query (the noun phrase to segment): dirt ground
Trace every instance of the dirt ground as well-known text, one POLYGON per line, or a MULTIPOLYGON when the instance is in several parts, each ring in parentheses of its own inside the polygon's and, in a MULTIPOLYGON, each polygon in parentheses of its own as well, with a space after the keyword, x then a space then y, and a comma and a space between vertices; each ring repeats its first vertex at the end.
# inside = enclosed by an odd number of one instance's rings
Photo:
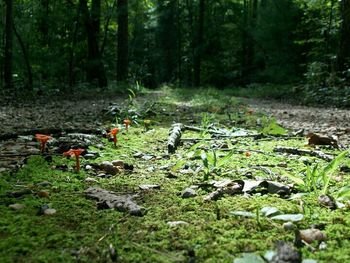
POLYGON ((241 100, 247 104, 255 111, 266 113, 267 115, 275 117, 279 124, 289 129, 296 130, 304 129, 304 134, 311 132, 320 133, 330 135, 334 135, 338 137, 340 143, 344 146, 350 146, 350 110, 339 109, 335 108, 323 108, 293 105, 269 100, 251 99, 241 98, 241 100))
MULTIPOLYGON (((63 100, 55 101, 39 100, 30 102, 15 104, 0 105, 0 136, 9 133, 16 133, 21 134, 24 130, 47 129, 54 128, 65 129, 69 128, 74 129, 78 128, 83 129, 95 129, 103 123, 101 111, 106 109, 110 103, 121 101, 121 98, 113 97, 103 99, 99 98, 91 98, 83 100, 63 100)), ((329 135, 334 135, 338 136, 340 144, 347 146, 350 145, 350 110, 331 108, 322 108, 294 105, 268 100, 239 98, 256 112, 262 112, 277 119, 278 123, 287 128, 293 130, 297 130, 304 129, 304 134, 311 132, 323 133, 329 135)))

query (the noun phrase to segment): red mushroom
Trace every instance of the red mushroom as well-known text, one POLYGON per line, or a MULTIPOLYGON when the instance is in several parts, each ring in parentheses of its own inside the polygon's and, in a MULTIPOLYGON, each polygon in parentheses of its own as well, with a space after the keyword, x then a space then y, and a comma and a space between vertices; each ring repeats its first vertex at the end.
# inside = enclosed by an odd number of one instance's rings
POLYGON ((76 160, 76 170, 79 174, 80 168, 80 161, 79 156, 86 150, 82 149, 71 149, 68 151, 63 153, 63 155, 68 156, 75 156, 76 160))
POLYGON ((41 153, 44 153, 47 141, 51 139, 52 139, 52 137, 47 135, 41 134, 36 134, 35 137, 41 144, 40 145, 40 149, 41 153))
POLYGON ((129 119, 125 119, 123 122, 125 126, 126 131, 128 131, 128 128, 131 123, 131 120, 129 119))
POLYGON ((114 146, 116 147, 117 139, 117 135, 120 129, 119 128, 115 128, 111 130, 107 135, 112 135, 113 137, 114 146))

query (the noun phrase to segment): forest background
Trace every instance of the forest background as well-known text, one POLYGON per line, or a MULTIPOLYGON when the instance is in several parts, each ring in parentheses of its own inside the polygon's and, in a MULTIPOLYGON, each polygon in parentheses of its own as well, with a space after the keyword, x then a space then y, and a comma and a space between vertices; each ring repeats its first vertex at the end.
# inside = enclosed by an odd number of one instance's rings
POLYGON ((349 71, 350 45, 350 0, 146 0, 39 0, 35 1, 21 0, 5 0, 0 2, 0 34, 2 39, 0 45, 0 82, 2 93, 19 94, 26 92, 76 91, 99 88, 106 89, 126 90, 125 84, 155 88, 164 84, 180 87, 210 86, 220 88, 237 89, 238 96, 243 89, 278 97, 303 98, 303 102, 324 103, 340 106, 350 106, 349 71))

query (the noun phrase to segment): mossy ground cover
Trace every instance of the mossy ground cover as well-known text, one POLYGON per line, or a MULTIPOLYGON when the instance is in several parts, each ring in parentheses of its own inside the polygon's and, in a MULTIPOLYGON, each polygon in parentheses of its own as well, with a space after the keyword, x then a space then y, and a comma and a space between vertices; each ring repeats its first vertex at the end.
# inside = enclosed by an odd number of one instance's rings
MULTIPOLYGON (((262 255, 268 250, 273 249, 276 241, 294 242, 294 232, 284 230, 281 222, 262 217, 248 218, 233 216, 231 211, 247 211, 255 213, 265 206, 272 206, 287 214, 304 213, 304 219, 296 224, 300 230, 314 225, 324 225, 323 231, 327 236, 327 249, 313 252, 307 247, 300 248, 304 258, 312 258, 322 262, 350 262, 350 214, 347 208, 332 210, 320 206, 317 202, 318 192, 312 192, 295 199, 282 198, 277 195, 224 195, 216 201, 205 202, 203 198, 214 189, 208 188, 199 188, 196 197, 185 199, 180 194, 186 187, 204 182, 203 170, 187 173, 180 169, 170 169, 182 160, 185 166, 195 169, 203 164, 200 158, 190 158, 188 152, 193 143, 185 141, 173 155, 167 155, 166 144, 170 125, 174 120, 200 127, 214 123, 218 126, 229 129, 241 127, 262 130, 270 121, 260 113, 252 112, 230 95, 212 90, 199 90, 193 91, 164 89, 161 97, 151 96, 155 100, 157 112, 148 131, 143 126, 132 125, 128 133, 124 131, 119 135, 117 148, 104 138, 104 150, 92 149, 98 151, 101 156, 93 161, 97 163, 119 159, 135 165, 133 172, 122 172, 110 178, 95 178, 97 183, 84 181, 92 175, 83 168, 78 175, 72 171, 60 171, 51 167, 62 164, 74 165, 74 161, 56 155, 49 164, 40 156, 34 156, 17 172, 1 174, 0 179, 0 256, 1 262, 112 262, 110 247, 115 248, 118 262, 187 262, 195 257, 196 262, 231 262, 245 252, 255 252, 262 255), (136 202, 146 208, 147 212, 142 218, 116 211, 96 209, 96 201, 84 197, 84 190, 93 185, 119 193, 138 194, 136 202), (38 215, 38 209, 46 203, 58 211, 52 216, 38 215), (25 188, 31 189, 32 193, 15 199, 7 194, 25 188), (137 187, 141 184, 159 184, 161 189, 142 191, 137 187), (16 212, 7 206, 14 203, 24 204, 25 208, 16 212), (135 156, 137 152, 156 156, 149 161, 135 156), (50 196, 42 199, 35 194, 41 190, 47 190, 50 196), (172 221, 184 221, 189 224, 172 227, 167 224, 172 221), (48 181, 52 185, 40 186, 42 181, 48 181)), ((230 160, 214 174, 209 174, 209 180, 232 179, 247 179, 247 173, 253 179, 266 179, 279 181, 287 184, 292 183, 288 174, 305 179, 306 164, 299 156, 283 155, 272 151, 277 146, 305 148, 305 138, 284 139, 279 137, 256 139, 248 137, 210 140, 206 144, 210 148, 214 144, 227 143, 233 153, 230 160), (271 173, 253 168, 258 166, 267 168, 271 173)), ((335 196, 338 190, 347 184, 349 174, 337 170, 332 178, 329 193, 335 196)), ((209 134, 186 131, 182 138, 208 138, 209 134)), ((319 162, 321 167, 327 163, 315 157, 306 157, 312 163, 319 162)), ((341 151, 324 147, 322 151, 336 155, 341 151)), ((222 156, 228 153, 217 149, 217 155, 222 156)), ((82 159, 82 166, 92 161, 82 159)))

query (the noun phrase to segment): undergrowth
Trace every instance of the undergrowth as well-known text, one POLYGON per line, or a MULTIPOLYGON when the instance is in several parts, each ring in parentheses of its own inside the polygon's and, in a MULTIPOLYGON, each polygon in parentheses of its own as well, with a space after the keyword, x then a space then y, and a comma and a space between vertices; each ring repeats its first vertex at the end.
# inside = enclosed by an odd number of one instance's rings
MULTIPOLYGON (((284 213, 304 213, 304 219, 296 224, 301 229, 309 228, 312 224, 323 225, 323 230, 327 237, 327 249, 311 253, 307 247, 301 248, 304 258, 314 258, 321 262, 350 262, 349 248, 350 220, 348 208, 333 210, 321 207, 317 202, 317 193, 312 191, 307 195, 292 199, 282 198, 277 195, 254 194, 250 195, 225 195, 216 201, 205 202, 202 198, 213 190, 209 187, 198 188, 196 197, 185 199, 181 197, 181 192, 190 185, 203 183, 203 173, 208 173, 208 179, 259 180, 265 179, 292 184, 285 172, 304 180, 306 171, 305 158, 274 153, 273 149, 277 146, 304 147, 306 141, 302 138, 288 139, 279 138, 269 139, 256 139, 245 137, 229 140, 230 156, 216 169, 208 165, 208 171, 184 172, 203 166, 203 160, 187 154, 193 143, 184 142, 174 155, 167 155, 166 144, 170 122, 177 121, 199 126, 203 123, 203 112, 210 114, 209 122, 222 127, 251 127, 257 130, 262 130, 267 127, 259 127, 256 120, 263 117, 258 113, 251 113, 232 96, 222 95, 214 90, 205 90, 186 93, 181 90, 170 91, 165 89, 163 98, 156 101, 158 111, 151 129, 147 131, 141 126, 131 126, 128 133, 121 133, 116 148, 104 138, 104 150, 91 147, 101 155, 91 162, 111 161, 117 159, 134 164, 134 172, 123 172, 110 178, 95 178, 98 183, 86 182, 85 178, 94 176, 84 169, 77 175, 73 170, 63 171, 52 168, 61 164, 74 165, 70 160, 56 155, 50 164, 40 156, 30 157, 27 162, 18 172, 0 174, 0 262, 112 262, 110 247, 115 249, 119 262, 187 262, 193 256, 197 262, 231 262, 245 252, 255 252, 262 255, 279 240, 293 242, 295 233, 284 230, 281 222, 272 222, 265 218, 246 218, 231 216, 231 211, 242 210, 254 212, 265 206, 274 206, 284 213), (119 193, 137 193, 136 202, 146 208, 147 212, 143 217, 135 217, 118 211, 97 209, 96 201, 85 198, 83 191, 93 185, 119 193), (45 203, 58 211, 54 216, 39 215, 38 210, 45 203), (159 184, 162 189, 142 191, 137 187, 141 184, 159 184), (16 199, 7 193, 29 188, 32 192, 16 199), (140 152, 160 157, 145 161, 134 155, 140 152), (25 204, 25 209, 12 211, 7 205, 14 203, 25 204), (172 227, 167 224, 172 221, 184 221, 189 224, 172 227), (41 198, 36 193, 42 190, 49 191, 49 197, 41 198), (176 169, 170 169, 180 160, 184 162, 176 169), (270 173, 255 167, 267 167, 270 173), (51 183, 41 186, 44 181, 51 183)), ((342 180, 331 178, 327 187, 329 193, 333 194, 346 185, 349 174, 337 170, 337 174, 342 180)), ((183 138, 201 137, 198 132, 184 132, 183 138)), ((217 161, 229 154, 219 149, 215 153, 217 161)), ((318 162, 322 167, 328 163, 313 157, 307 157, 309 162, 318 162)), ((321 149, 329 153, 338 154, 339 150, 321 149)), ((206 143, 227 143, 226 139, 206 143)), ((82 160, 82 166, 88 164, 91 160, 82 160)))

